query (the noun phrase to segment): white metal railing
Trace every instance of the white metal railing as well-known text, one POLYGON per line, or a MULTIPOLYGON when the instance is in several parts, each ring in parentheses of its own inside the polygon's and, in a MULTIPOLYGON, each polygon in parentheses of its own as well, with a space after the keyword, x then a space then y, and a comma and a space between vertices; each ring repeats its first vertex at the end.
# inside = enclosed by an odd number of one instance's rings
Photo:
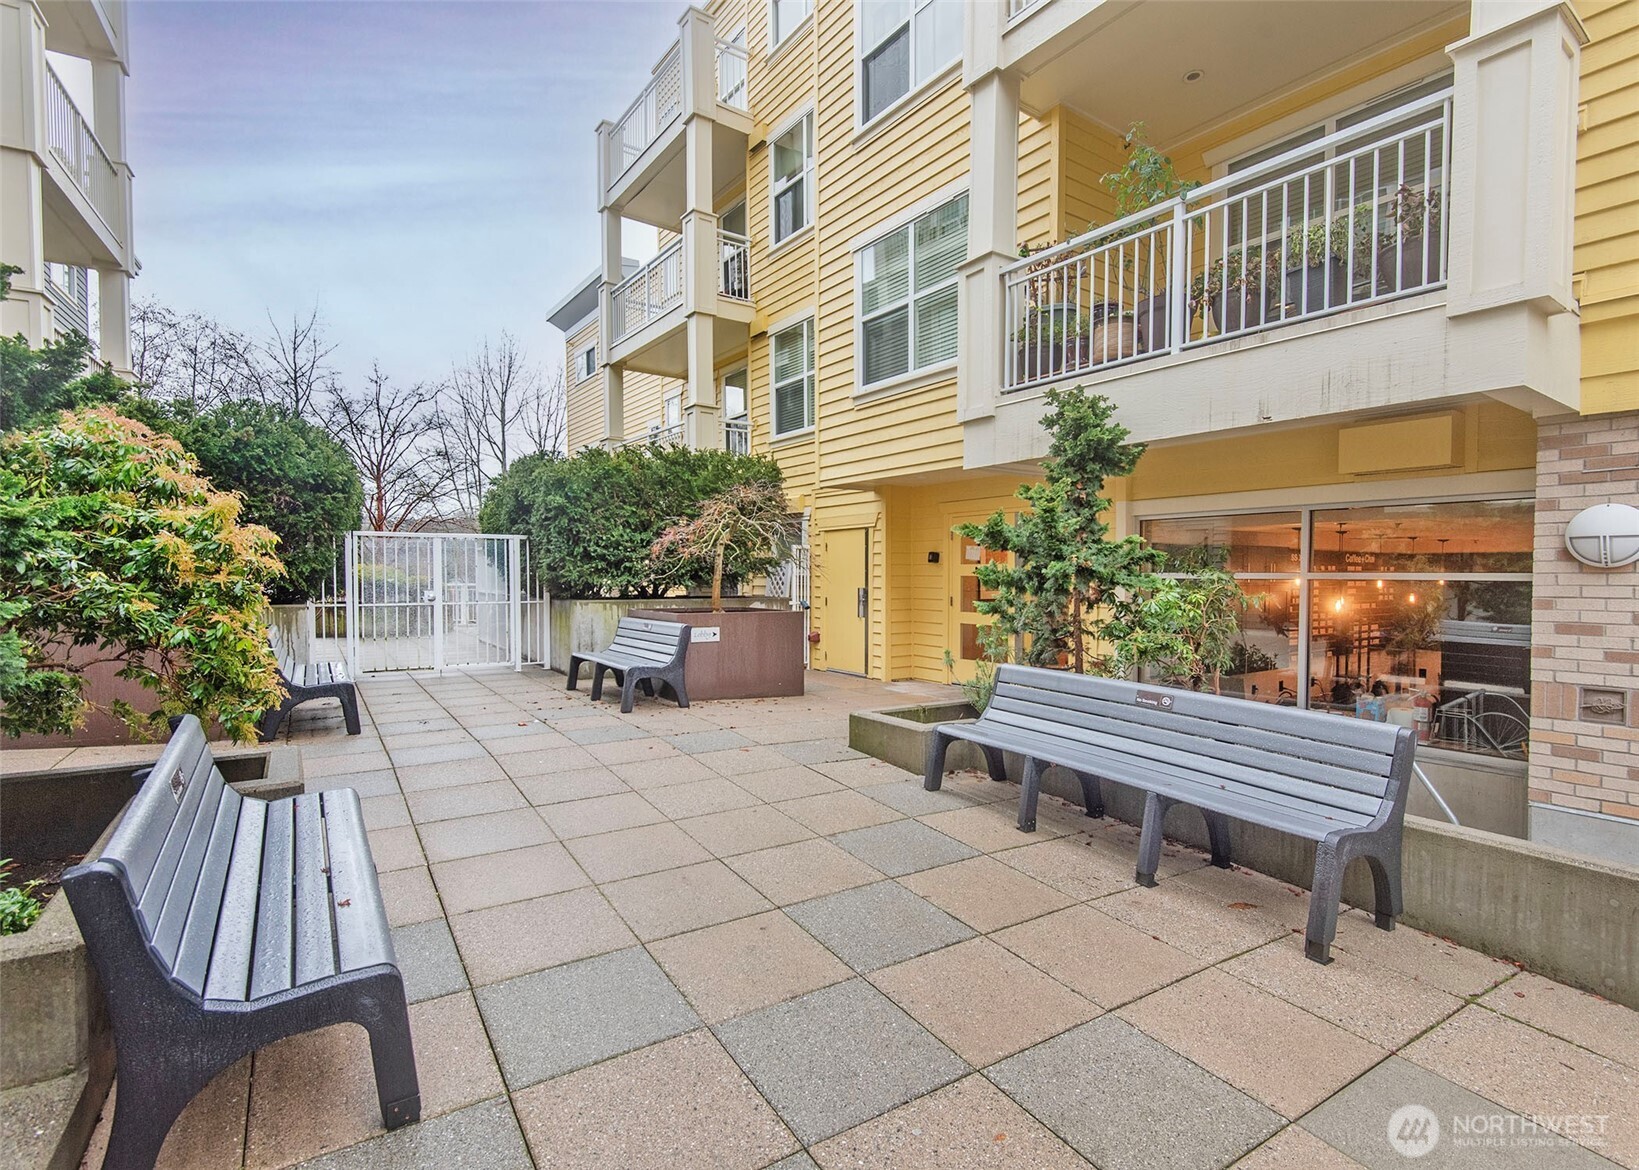
POLYGON ((636 273, 616 287, 611 294, 612 335, 615 342, 623 339, 682 303, 684 274, 683 243, 681 236, 663 249, 636 273))
POLYGON ((722 295, 747 302, 751 299, 751 289, 749 268, 750 254, 750 239, 744 235, 719 229, 719 291, 722 295))
POLYGON ((682 112, 683 102, 681 42, 674 42, 655 69, 645 88, 608 133, 606 144, 609 177, 613 179, 621 176, 643 152, 682 112))
POLYGON ((724 445, 727 452, 744 456, 750 453, 750 422, 747 418, 724 421, 724 445))
POLYGON ((749 110, 747 86, 748 72, 748 55, 744 45, 718 40, 716 44, 716 73, 718 102, 743 111, 749 110))
POLYGON ((119 188, 117 171, 49 62, 46 66, 45 104, 47 145, 112 233, 118 222, 119 188))
POLYGON ((648 435, 643 443, 659 445, 681 445, 684 441, 684 424, 680 421, 666 425, 658 425, 652 426, 648 435))
POLYGON ((1004 390, 1066 378, 1443 286, 1446 280, 1451 94, 1447 91, 1398 108, 1009 265, 1004 271, 1004 390))

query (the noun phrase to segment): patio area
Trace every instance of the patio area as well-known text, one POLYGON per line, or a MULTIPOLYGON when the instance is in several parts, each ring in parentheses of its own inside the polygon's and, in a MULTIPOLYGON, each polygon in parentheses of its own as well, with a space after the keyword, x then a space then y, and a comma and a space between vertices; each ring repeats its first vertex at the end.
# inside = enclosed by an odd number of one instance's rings
MULTIPOLYGON (((297 718, 306 789, 358 789, 410 999, 423 1102, 421 1123, 383 1135, 364 1032, 347 1026, 285 1040, 236 1065, 196 1100, 170 1135, 163 1167, 463 1168, 584 1167, 729 1170, 865 1167, 1323 1168, 1424 1166, 1437 1167, 1639 1167, 1639 1015, 1408 928, 1382 933, 1359 910, 1343 914, 1331 967, 1303 958, 1306 892, 1169 844, 1157 889, 1135 887, 1137 831, 1043 796, 1038 833, 1021 835, 1012 824, 1017 787, 962 773, 928 794, 917 777, 848 749, 848 712, 949 695, 948 689, 810 674, 803 698, 674 705, 643 699, 631 715, 564 690, 562 675, 498 671, 373 677, 360 684, 365 734, 348 738, 327 711, 297 718)), ((84 1165, 99 1166, 110 1108, 84 1165)))

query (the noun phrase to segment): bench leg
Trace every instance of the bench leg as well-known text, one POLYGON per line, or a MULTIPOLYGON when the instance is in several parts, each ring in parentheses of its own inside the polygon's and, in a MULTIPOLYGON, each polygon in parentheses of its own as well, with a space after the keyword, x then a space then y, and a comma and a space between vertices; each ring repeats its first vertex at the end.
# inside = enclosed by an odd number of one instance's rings
POLYGON ((566 691, 576 691, 578 684, 580 671, 583 661, 577 656, 571 656, 569 666, 568 678, 566 691))
POLYGON ((389 993, 379 1000, 380 1011, 373 1018, 361 1021, 368 1031, 379 1102, 385 1129, 393 1130, 420 1119, 421 1102, 407 1009, 401 981, 394 981, 397 988, 396 999, 389 993))
POLYGON ((678 670, 668 677, 668 682, 676 699, 679 708, 689 708, 689 702, 685 685, 683 671, 678 670))
POLYGON ((604 677, 609 668, 599 663, 593 663, 593 671, 591 685, 590 697, 594 702, 601 701, 604 677))
POLYGON ((1137 884, 1147 887, 1154 887, 1157 883, 1155 875, 1159 865, 1163 839, 1163 825, 1166 813, 1174 802, 1150 792, 1146 798, 1136 875, 1137 884))
POLYGON ((651 698, 655 698, 655 688, 652 680, 646 677, 638 681, 644 695, 651 698))
POLYGON ((639 680, 632 671, 628 670, 621 681, 621 713, 630 713, 633 709, 635 701, 635 696, 639 683, 644 680, 639 680))
POLYGON ((1228 818, 1221 814, 1203 810, 1208 832, 1213 867, 1228 869, 1231 863, 1231 842, 1228 818))
POLYGON ((1317 847, 1309 913, 1305 937, 1305 953, 1308 958, 1323 965, 1331 962, 1330 947, 1335 935, 1341 889, 1341 881, 1347 858, 1341 855, 1335 842, 1322 841, 1317 847))
POLYGON ((923 782, 925 791, 937 791, 941 788, 946 756, 952 739, 945 734, 936 730, 930 736, 926 752, 923 782))
POLYGON ((1403 912, 1403 902, 1401 886, 1401 864, 1397 845, 1393 850, 1381 852, 1375 851, 1362 853, 1373 879, 1374 889, 1374 920, 1377 927, 1386 931, 1393 931, 1396 920, 1403 912))
POLYGON ((986 745, 980 745, 986 760, 990 780, 1004 783, 1007 779, 1003 749, 986 745))
POLYGON ((266 743, 274 740, 289 708, 284 703, 265 712, 258 726, 258 735, 260 742, 266 743))
POLYGON ((117 1061, 115 1113, 108 1146, 102 1165, 103 1170, 153 1170, 171 1126, 186 1106, 211 1079, 212 1071, 198 1070, 155 1057, 163 1045, 142 1054, 141 1063, 117 1061))
POLYGON ((1105 814, 1105 807, 1102 799, 1100 783, 1097 777, 1083 772, 1076 773, 1082 789, 1087 817, 1102 818, 1105 814))
POLYGON ((357 700, 356 687, 349 686, 338 695, 343 712, 347 735, 356 736, 361 734, 361 727, 357 700))
POLYGON ((1022 782, 1017 827, 1021 832, 1035 832, 1037 828, 1037 808, 1039 797, 1040 780, 1047 766, 1033 757, 1027 760, 1022 782))

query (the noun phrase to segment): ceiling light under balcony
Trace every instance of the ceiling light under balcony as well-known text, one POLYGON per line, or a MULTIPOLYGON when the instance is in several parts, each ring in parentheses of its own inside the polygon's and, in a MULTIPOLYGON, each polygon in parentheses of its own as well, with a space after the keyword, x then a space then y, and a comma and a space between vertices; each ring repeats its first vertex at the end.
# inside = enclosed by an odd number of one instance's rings
POLYGON ((1183 74, 1182 79, 1185 84, 1192 84, 1198 82, 1204 78, 1204 71, 1200 69, 1192 69, 1183 74))

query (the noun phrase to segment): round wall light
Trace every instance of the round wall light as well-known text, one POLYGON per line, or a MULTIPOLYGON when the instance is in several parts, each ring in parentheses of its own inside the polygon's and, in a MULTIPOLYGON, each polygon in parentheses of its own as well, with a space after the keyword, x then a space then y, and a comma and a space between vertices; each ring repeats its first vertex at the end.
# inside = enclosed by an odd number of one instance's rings
POLYGON ((1639 508, 1627 504, 1607 503, 1587 507, 1568 522, 1564 535, 1565 546, 1572 557, 1583 564, 1600 569, 1616 569, 1639 561, 1639 508))

